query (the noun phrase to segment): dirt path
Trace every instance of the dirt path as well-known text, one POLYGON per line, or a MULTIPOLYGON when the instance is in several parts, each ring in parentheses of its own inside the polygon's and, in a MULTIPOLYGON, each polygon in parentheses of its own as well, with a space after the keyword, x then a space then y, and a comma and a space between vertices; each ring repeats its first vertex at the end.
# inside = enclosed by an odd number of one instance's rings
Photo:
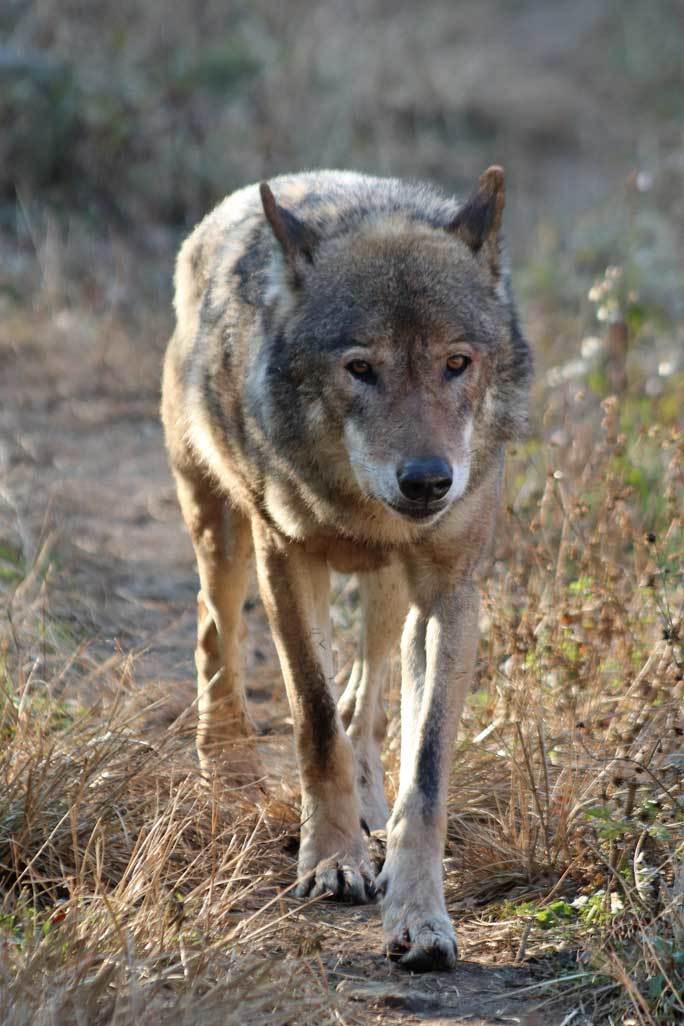
MULTIPOLYGON (((61 620, 89 636, 101 656, 135 653, 135 678, 143 687, 164 685, 177 697, 176 712, 193 697, 192 662, 196 581, 191 548, 182 526, 165 457, 157 409, 158 350, 139 352, 133 339, 117 346, 115 364, 65 315, 57 318, 50 340, 27 337, 11 352, 0 348, 0 466, 5 510, 30 551, 54 530, 56 560, 70 580, 68 596, 60 597, 58 573, 56 599, 61 620)), ((298 917, 310 936, 318 938, 331 985, 349 998, 354 1022, 409 1022, 486 1024, 539 1022, 526 996, 515 993, 531 981, 526 969, 468 961, 468 940, 462 946, 464 958, 454 973, 412 977, 391 965, 382 955, 378 909, 344 910, 316 905, 298 917)), ((249 692, 256 718, 276 726, 268 747, 279 749, 286 765, 291 765, 279 675, 259 604, 247 603, 249 692)))

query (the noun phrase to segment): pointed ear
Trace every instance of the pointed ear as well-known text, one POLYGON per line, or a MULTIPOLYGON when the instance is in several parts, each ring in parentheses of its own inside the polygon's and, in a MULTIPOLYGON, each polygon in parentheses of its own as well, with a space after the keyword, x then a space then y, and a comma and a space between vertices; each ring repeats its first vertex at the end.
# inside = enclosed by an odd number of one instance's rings
POLYGON ((449 226, 449 230, 461 238, 476 255, 483 252, 494 275, 499 276, 499 242, 498 237, 501 226, 505 194, 503 168, 495 165, 488 168, 480 177, 476 188, 449 226))
POLYGON ((313 263, 313 256, 318 240, 317 233, 293 214, 278 204, 268 183, 262 182, 259 188, 264 213, 281 248, 287 265, 293 276, 294 285, 301 285, 301 275, 304 265, 313 263))

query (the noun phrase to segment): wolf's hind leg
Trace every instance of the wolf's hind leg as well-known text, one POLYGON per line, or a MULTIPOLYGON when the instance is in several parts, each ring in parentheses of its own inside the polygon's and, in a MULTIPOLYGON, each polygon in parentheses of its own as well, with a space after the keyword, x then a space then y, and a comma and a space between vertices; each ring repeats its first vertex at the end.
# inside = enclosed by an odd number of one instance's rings
POLYGON ((215 768, 234 774, 259 775, 253 746, 244 742, 254 733, 246 708, 243 686, 240 648, 241 614, 247 587, 252 551, 251 528, 246 516, 228 506, 225 497, 216 492, 211 483, 201 476, 193 477, 177 472, 175 476, 181 509, 195 549, 201 588, 198 596, 197 646, 195 652, 198 687, 198 717, 197 748, 203 770, 208 773, 215 768))
POLYGON ((356 759, 357 782, 363 818, 370 830, 385 828, 389 813, 384 786, 384 772, 380 756, 387 726, 383 693, 393 651, 397 651, 408 608, 408 594, 402 566, 392 566, 378 571, 358 575, 363 618, 359 652, 346 688, 339 701, 339 712, 353 745, 356 759))

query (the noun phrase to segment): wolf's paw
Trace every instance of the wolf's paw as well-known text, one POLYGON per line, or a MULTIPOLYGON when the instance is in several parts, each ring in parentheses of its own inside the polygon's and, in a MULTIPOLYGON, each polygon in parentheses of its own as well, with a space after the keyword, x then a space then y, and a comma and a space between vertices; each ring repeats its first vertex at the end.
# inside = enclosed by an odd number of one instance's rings
POLYGON ((332 900, 354 904, 362 904, 372 902, 375 897, 375 885, 372 871, 367 863, 354 861, 340 857, 331 857, 318 863, 315 869, 300 877, 295 893, 301 898, 326 896, 332 900))
POLYGON ((369 861, 365 842, 359 827, 358 832, 347 834, 319 823, 316 829, 312 829, 312 824, 303 824, 298 869, 298 885, 295 892, 299 897, 317 897, 325 895, 334 900, 356 904, 372 902, 375 897, 374 875, 369 861))
POLYGON ((457 962, 457 947, 455 935, 445 907, 441 879, 441 860, 430 859, 419 851, 402 851, 394 848, 377 880, 377 890, 380 897, 387 956, 409 970, 419 972, 434 970, 452 970, 457 962))
POLYGON ((386 950, 389 958, 409 970, 416 972, 451 970, 455 967, 458 956, 456 938, 449 920, 439 917, 416 922, 412 924, 403 924, 387 939, 386 950))

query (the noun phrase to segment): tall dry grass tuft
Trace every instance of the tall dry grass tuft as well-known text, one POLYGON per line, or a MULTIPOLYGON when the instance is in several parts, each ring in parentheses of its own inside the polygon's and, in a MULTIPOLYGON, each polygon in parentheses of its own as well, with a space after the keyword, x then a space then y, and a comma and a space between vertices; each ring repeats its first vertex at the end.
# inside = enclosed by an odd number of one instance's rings
POLYGON ((340 1021, 314 959, 296 956, 298 927, 289 922, 299 906, 286 897, 294 866, 288 851, 296 825, 296 811, 271 800, 255 805, 245 794, 206 784, 198 773, 191 742, 181 731, 147 731, 143 718, 122 706, 107 713, 73 713, 49 700, 21 703, 6 683, 2 698, 0 773, 0 1021, 11 1026, 32 1022, 267 1023, 340 1021))

